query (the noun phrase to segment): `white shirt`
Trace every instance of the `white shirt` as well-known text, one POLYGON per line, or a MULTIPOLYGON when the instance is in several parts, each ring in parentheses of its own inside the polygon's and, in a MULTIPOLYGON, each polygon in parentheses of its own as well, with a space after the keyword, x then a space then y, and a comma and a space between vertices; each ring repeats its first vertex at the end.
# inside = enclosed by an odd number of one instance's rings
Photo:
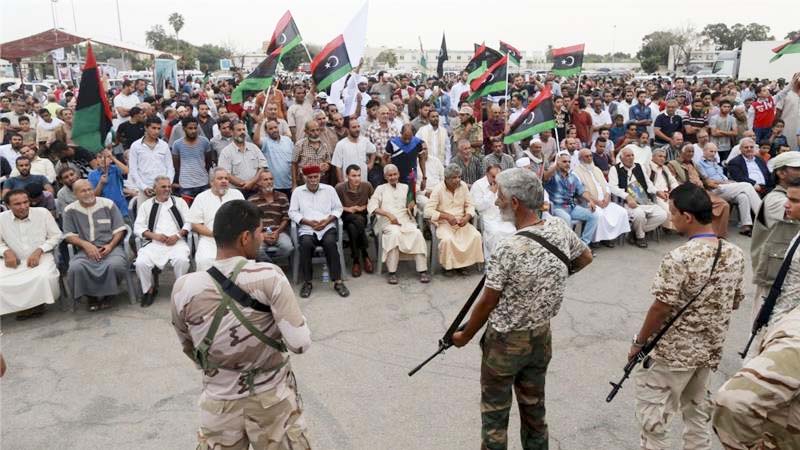
POLYGON ((298 236, 315 234, 318 239, 322 239, 323 235, 331 228, 335 226, 334 222, 329 223, 323 230, 316 231, 309 225, 301 224, 301 220, 305 219, 310 220, 323 220, 330 216, 340 217, 342 213, 343 208, 335 189, 331 186, 324 184, 320 184, 316 192, 312 192, 304 185, 297 187, 292 194, 288 213, 291 220, 298 224, 298 236))
MULTIPOLYGON (((429 154, 425 162, 426 170, 425 174, 427 178, 426 183, 426 190, 431 189, 440 183, 444 181, 444 167, 440 160, 434 156, 430 155, 429 154)), ((422 181, 422 177, 417 175, 417 189, 420 190, 422 181)), ((417 174, 422 174, 422 172, 418 160, 417 167, 417 174)))
MULTIPOLYGON (((611 117, 607 111, 603 110, 602 109, 600 113, 596 113, 593 108, 588 110, 592 118, 592 127, 604 126, 611 127, 612 123, 611 117)), ((591 138, 593 142, 599 135, 599 131, 594 131, 591 138)))
POLYGON ((243 200, 244 198, 240 191, 230 187, 221 198, 215 194, 212 189, 208 189, 197 195, 194 200, 185 221, 194 224, 201 224, 213 231, 214 220, 216 212, 222 204, 232 200, 243 200))
POLYGON ((450 91, 451 107, 451 111, 458 111, 458 106, 462 93, 469 91, 469 86, 465 83, 459 81, 453 85, 450 91))
POLYGON ((368 173, 367 165, 368 155, 376 153, 376 147, 370 140, 363 136, 359 135, 356 143, 351 141, 349 137, 341 140, 336 144, 331 160, 331 164, 339 168, 344 172, 352 164, 358 165, 361 170, 362 178, 368 173))
POLYGON ((491 220, 489 221, 501 220, 501 214, 499 208, 495 204, 497 197, 496 193, 491 191, 489 184, 488 178, 485 176, 475 182, 470 189, 470 193, 476 210, 479 213, 482 220, 491 220))
POLYGON ((762 186, 766 185, 764 176, 755 160, 755 156, 749 159, 743 156, 748 172, 748 177, 753 180, 758 184, 762 186))
POLYGON ((119 113, 115 108, 121 107, 129 110, 130 109, 138 105, 140 102, 138 98, 135 94, 127 95, 119 94, 114 97, 113 104, 116 115, 112 122, 114 130, 122 123, 130 119, 127 117, 120 117, 119 113))
POLYGON ((39 247, 45 253, 52 251, 61 240, 62 234, 51 213, 46 208, 30 207, 27 219, 17 219, 10 210, 0 213, 0 256, 9 248, 13 251, 20 263, 24 265, 27 258, 39 247))
POLYGON ((634 155, 634 162, 640 164, 643 168, 649 167, 650 162, 652 157, 652 149, 648 146, 642 147, 637 144, 629 144, 624 148, 629 148, 633 151, 634 155))
POLYGON ((132 144, 129 151, 129 174, 128 178, 139 191, 143 191, 147 188, 151 188, 157 176, 165 175, 171 180, 173 180, 175 173, 170 149, 167 143, 160 138, 153 149, 143 142, 145 138, 141 138, 132 144))
MULTIPOLYGON (((170 200, 160 204, 154 226, 153 232, 163 234, 167 236, 178 235, 181 229, 191 232, 191 224, 189 221, 189 209, 185 201, 179 197, 172 197, 171 199, 175 204, 184 222, 183 226, 180 230, 171 211, 172 203, 170 200)), ((148 230, 151 211, 153 206, 157 199, 154 197, 145 201, 138 209, 136 221, 134 225, 134 234, 138 237, 143 238, 143 233, 148 230)))
MULTIPOLYGON (((608 186, 612 195, 614 195, 622 199, 626 199, 628 196, 628 192, 619 188, 619 180, 615 166, 612 166, 609 171, 608 178, 608 186)), ((654 185, 646 175, 644 168, 642 173, 645 174, 645 181, 647 186, 641 186, 650 194, 654 194, 657 192, 654 185)), ((628 168, 621 164, 620 167, 627 172, 627 178, 628 182, 636 177, 633 174, 633 167, 628 168)))
POLYGON ((435 130, 430 123, 423 126, 417 131, 416 136, 426 142, 428 154, 436 157, 445 164, 449 164, 451 157, 451 143, 445 128, 440 125, 435 130))
POLYGON ((5 145, 0 145, 0 157, 5 158, 12 168, 15 168, 16 159, 20 156, 20 153, 13 149, 9 143, 5 145))
MULTIPOLYGON (((698 143, 693 144, 694 152, 693 157, 693 161, 696 166, 704 159, 703 153, 703 149, 698 143)), ((721 163, 720 162, 719 152, 715 154, 715 159, 717 163, 721 163)), ((726 162, 730 160, 732 158, 727 158, 726 162)))

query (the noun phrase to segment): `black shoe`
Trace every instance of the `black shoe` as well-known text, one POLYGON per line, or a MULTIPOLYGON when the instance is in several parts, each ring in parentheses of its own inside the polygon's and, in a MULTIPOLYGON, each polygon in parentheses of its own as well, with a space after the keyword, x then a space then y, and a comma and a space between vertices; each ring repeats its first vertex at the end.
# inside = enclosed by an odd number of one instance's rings
POLYGON ((608 248, 614 248, 616 245, 614 241, 612 240, 608 240, 602 242, 603 245, 608 248))
POLYGON ((141 307, 148 307, 153 304, 155 296, 155 292, 151 293, 146 293, 142 295, 141 302, 141 307))
POLYGON ((300 292, 300 297, 303 298, 308 298, 310 295, 313 288, 313 285, 309 282, 305 282, 302 286, 300 292))
POLYGON ((592 249, 599 249, 601 244, 599 243, 601 242, 593 242, 589 244, 589 248, 592 249))
POLYGON ((648 246, 647 240, 645 239, 636 239, 636 240, 635 244, 640 248, 647 248, 648 246))
POLYGON ((342 297, 348 297, 350 294, 349 290, 346 287, 342 281, 341 281, 334 283, 334 290, 342 297))

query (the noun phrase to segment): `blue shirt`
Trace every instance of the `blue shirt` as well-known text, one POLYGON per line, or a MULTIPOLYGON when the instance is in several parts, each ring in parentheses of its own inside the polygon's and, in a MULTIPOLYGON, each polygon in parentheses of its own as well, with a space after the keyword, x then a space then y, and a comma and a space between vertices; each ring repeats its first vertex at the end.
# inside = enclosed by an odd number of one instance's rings
POLYGON ((580 180, 571 170, 565 179, 558 170, 551 179, 546 182, 544 186, 548 193, 552 205, 558 208, 569 209, 575 206, 575 196, 581 196, 584 192, 584 188, 580 180))
POLYGON ((268 167, 274 178, 274 189, 292 189, 291 172, 291 167, 293 151, 293 145, 291 139, 282 134, 277 141, 273 140, 268 136, 263 138, 261 150, 267 161, 268 167))
MULTIPOLYGON (((638 102, 629 109, 629 121, 652 120, 651 115, 651 108, 647 105, 639 104, 638 102)), ((637 132, 640 133, 646 131, 646 126, 639 125, 637 128, 637 132)))
POLYGON ((697 167, 701 174, 707 178, 716 181, 728 181, 728 178, 724 175, 723 171, 722 166, 714 161, 709 161, 702 159, 697 163, 697 167))
POLYGON ((19 176, 9 178, 2 184, 4 189, 14 190, 19 189, 25 189, 28 185, 35 184, 39 184, 43 187, 50 184, 48 180, 45 176, 41 175, 30 175, 27 177, 23 178, 19 176))
MULTIPOLYGON (((108 179, 100 195, 113 201, 124 218, 128 216, 128 203, 123 193, 123 181, 121 172, 116 165, 111 164, 108 169, 108 179)), ((99 168, 89 173, 88 180, 94 189, 99 183, 100 179, 103 174, 103 170, 99 168)))
POLYGON ((190 145, 186 142, 185 138, 181 138, 174 142, 172 149, 172 155, 180 158, 180 164, 178 182, 183 189, 203 187, 209 185, 209 176, 206 167, 206 154, 211 152, 210 140, 199 134, 194 143, 190 145))

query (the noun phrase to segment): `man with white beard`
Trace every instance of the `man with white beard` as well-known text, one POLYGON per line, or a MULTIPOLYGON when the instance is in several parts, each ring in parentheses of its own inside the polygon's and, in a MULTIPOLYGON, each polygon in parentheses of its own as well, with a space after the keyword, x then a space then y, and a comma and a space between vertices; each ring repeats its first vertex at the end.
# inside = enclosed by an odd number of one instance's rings
POLYGON ((211 188, 201 193, 195 198, 189 211, 188 222, 192 224, 192 231, 200 235, 195 256, 196 270, 201 271, 207 270, 215 260, 217 249, 213 234, 213 226, 215 215, 221 205, 231 200, 244 199, 242 193, 236 189, 230 189, 230 176, 227 170, 219 166, 211 170, 210 178, 211 188))
POLYGON ((610 196, 611 192, 601 170, 594 165, 591 150, 583 148, 579 153, 580 164, 573 170, 594 202, 595 208, 592 214, 597 217, 597 228, 591 246, 598 247, 600 243, 612 249, 615 245, 615 239, 622 234, 630 232, 630 226, 626 210, 616 203, 611 201, 610 196))

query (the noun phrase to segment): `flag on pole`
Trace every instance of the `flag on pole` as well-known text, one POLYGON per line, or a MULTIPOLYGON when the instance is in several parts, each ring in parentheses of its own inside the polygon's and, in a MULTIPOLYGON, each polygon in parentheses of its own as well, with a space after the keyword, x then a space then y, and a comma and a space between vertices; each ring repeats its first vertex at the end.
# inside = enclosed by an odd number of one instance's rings
POLYGON ((421 37, 418 37, 420 46, 420 58, 419 62, 420 66, 424 69, 427 69, 427 61, 424 50, 423 45, 421 41, 421 37))
POLYGON ((508 60, 508 56, 503 56, 500 60, 496 62, 481 75, 470 82, 470 87, 471 93, 467 100, 470 102, 478 98, 498 92, 505 92, 507 84, 506 80, 508 60))
POLYGON ((554 109, 550 87, 549 86, 544 89, 530 102, 528 106, 520 115, 510 127, 510 131, 503 141, 506 144, 511 144, 522 140, 544 131, 555 128, 556 125, 554 113, 554 109))
POLYGON ((552 49, 553 65, 552 71, 557 75, 562 76, 571 76, 579 74, 581 71, 584 54, 585 43, 568 47, 552 49))
POLYGON ((334 82, 343 77, 352 70, 352 68, 343 36, 339 35, 324 47, 311 63, 311 69, 312 77, 315 83, 317 92, 321 92, 325 90, 334 82))
POLYGON ((275 72, 282 53, 282 47, 279 47, 270 54, 243 80, 236 86, 231 95, 231 102, 235 104, 242 103, 249 93, 267 90, 272 83, 275 72))
POLYGON ((409 189, 407 194, 406 205, 407 209, 411 205, 416 203, 416 171, 412 168, 407 179, 407 184, 409 189))
POLYGON ((437 75, 440 79, 443 75, 444 69, 443 71, 444 62, 449 59, 446 45, 445 36, 443 32, 442 40, 437 60, 437 75))
POLYGON ((280 19, 272 35, 267 51, 268 55, 273 53, 276 49, 281 48, 280 56, 282 56, 290 51, 295 47, 301 43, 302 39, 297 26, 289 10, 284 14, 280 19))
POLYGON ((504 56, 501 53, 482 44, 481 45, 475 44, 475 52, 472 58, 468 63, 465 69, 468 73, 467 82, 470 82, 487 71, 486 70, 504 56))
POLYGON ((771 50, 777 54, 769 61, 771 62, 775 61, 785 55, 795 53, 800 53, 800 33, 798 33, 796 37, 777 47, 771 50))
POLYGON ((520 51, 514 47, 507 43, 501 40, 499 50, 500 48, 500 53, 508 55, 510 62, 518 66, 520 66, 522 55, 520 51))
POLYGON ((81 78, 75 113, 73 119, 72 138, 75 143, 95 154, 104 149, 106 137, 112 126, 112 115, 106 94, 103 88, 92 47, 90 42, 87 49, 86 59, 81 78))

